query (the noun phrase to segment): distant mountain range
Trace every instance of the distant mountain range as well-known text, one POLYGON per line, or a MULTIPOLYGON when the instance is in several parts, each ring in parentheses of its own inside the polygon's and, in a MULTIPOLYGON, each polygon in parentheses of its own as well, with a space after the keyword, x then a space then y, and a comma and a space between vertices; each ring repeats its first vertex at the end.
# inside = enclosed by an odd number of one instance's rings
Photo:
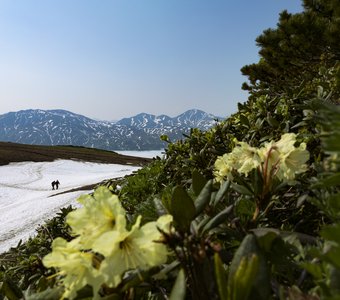
POLYGON ((169 136, 170 140, 174 141, 183 138, 183 135, 189 132, 191 128, 198 128, 202 130, 206 130, 216 124, 217 117, 197 109, 189 110, 178 116, 173 118, 165 115, 156 116, 151 114, 141 113, 133 117, 122 119, 116 122, 100 121, 94 120, 78 114, 63 110, 34 110, 33 109, 7 113, 0 116, 0 141, 13 142, 26 144, 47 145, 69 145, 89 147, 110 150, 153 150, 165 148, 165 142, 160 140, 160 136, 164 134, 169 136))

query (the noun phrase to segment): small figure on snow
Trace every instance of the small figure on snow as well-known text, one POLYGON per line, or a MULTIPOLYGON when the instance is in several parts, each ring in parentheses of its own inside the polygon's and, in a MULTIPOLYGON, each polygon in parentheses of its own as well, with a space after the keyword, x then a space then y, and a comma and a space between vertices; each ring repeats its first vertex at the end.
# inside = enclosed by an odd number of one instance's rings
POLYGON ((52 190, 58 189, 58 188, 60 184, 59 180, 55 180, 57 181, 53 181, 51 184, 52 186, 52 190))
POLYGON ((55 180, 56 189, 58 189, 58 188, 60 184, 61 183, 57 180, 56 182, 55 180))

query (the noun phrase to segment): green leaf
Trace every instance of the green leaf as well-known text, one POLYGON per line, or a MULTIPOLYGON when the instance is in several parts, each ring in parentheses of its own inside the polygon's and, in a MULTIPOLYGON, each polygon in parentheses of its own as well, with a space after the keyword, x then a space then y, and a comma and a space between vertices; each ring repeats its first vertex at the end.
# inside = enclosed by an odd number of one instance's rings
POLYGON ((268 140, 272 139, 272 136, 267 136, 269 135, 265 136, 262 136, 264 137, 260 138, 259 142, 261 143, 265 141, 269 141, 268 140))
MULTIPOLYGON (((113 294, 99 298, 101 300, 120 300, 122 299, 121 295, 117 294, 113 294)), ((83 299, 85 300, 89 299, 88 297, 87 299, 83 299)))
POLYGON ((308 194, 303 194, 305 195, 301 195, 297 200, 296 207, 299 208, 304 204, 306 199, 308 198, 308 194))
POLYGON ((199 195, 195 201, 196 212, 196 216, 200 214, 204 209, 209 202, 210 202, 210 198, 212 190, 213 182, 212 180, 209 180, 205 185, 201 191, 199 195))
POLYGON ((268 114, 267 119, 268 124, 273 127, 275 128, 279 127, 280 123, 278 121, 268 114))
POLYGON ((303 263, 300 265, 316 279, 318 280, 322 279, 322 274, 323 276, 322 270, 320 265, 313 263, 303 263))
MULTIPOLYGON (((251 294, 252 286, 259 268, 259 259, 257 255, 253 254, 249 257, 243 257, 237 269, 235 274, 232 278, 228 283, 229 298, 233 300, 244 300, 248 299, 251 294)), ((253 300, 253 294, 251 298, 253 300)))
POLYGON ((205 185, 206 185, 207 181, 205 177, 200 173, 196 170, 194 170, 192 176, 192 188, 195 195, 198 196, 205 185))
POLYGON ((202 235, 203 234, 216 227, 227 220, 229 216, 232 212, 234 207, 234 205, 230 205, 219 213, 208 222, 204 227, 202 231, 202 235))
POLYGON ((291 127, 291 129, 294 129, 299 127, 306 126, 308 123, 306 121, 302 121, 298 123, 291 127))
POLYGON ((139 270, 135 269, 130 273, 126 276, 120 284, 121 286, 120 291, 123 292, 127 291, 132 288, 137 286, 143 282, 148 281, 153 275, 158 274, 160 270, 160 266, 157 266, 147 270, 139 270))
POLYGON ((340 244, 340 224, 336 224, 334 225, 326 226, 321 230, 320 235, 327 240, 334 241, 340 244))
POLYGON ((257 252, 258 248, 256 240, 256 237, 252 234, 248 234, 243 240, 235 253, 229 269, 229 277, 230 277, 234 276, 240 263, 242 258, 245 256, 249 256, 252 254, 257 252))
POLYGON ((257 229, 253 229, 252 231, 255 235, 257 237, 257 241, 261 249, 262 249, 267 252, 269 252, 271 249, 272 244, 275 239, 279 237, 280 233, 279 230, 278 230, 271 228, 255 228, 257 229))
POLYGON ((327 187, 335 186, 339 185, 340 179, 340 173, 336 173, 336 174, 330 176, 324 179, 319 181, 319 182, 314 185, 313 184, 313 188, 322 186, 327 187))
POLYGON ((248 195, 248 196, 252 196, 253 194, 253 192, 246 187, 245 186, 234 183, 232 183, 232 188, 237 192, 241 194, 248 195))
POLYGON ((176 223, 180 228, 185 231, 189 228, 190 224, 194 217, 196 212, 196 209, 193 201, 184 188, 180 186, 176 186, 173 191, 171 205, 171 213, 173 216, 176 223))
POLYGON ((327 211, 324 211, 328 214, 332 214, 338 218, 338 217, 340 214, 340 194, 334 194, 325 199, 325 203, 326 202, 328 206, 327 211))
POLYGON ((218 253, 215 253, 214 256, 215 272, 216 280, 220 298, 222 300, 228 300, 228 290, 227 285, 228 287, 226 273, 224 269, 223 265, 218 253))
POLYGON ((340 269, 338 268, 333 267, 335 266, 330 266, 330 287, 333 291, 337 291, 338 294, 340 291, 340 284, 339 286, 340 278, 340 269))
POLYGON ((21 291, 12 281, 8 280, 4 280, 4 281, 0 283, 0 294, 4 295, 10 300, 17 300, 22 299, 23 294, 22 293, 21 291))
POLYGON ((61 287, 57 287, 59 288, 55 288, 51 289, 49 288, 42 292, 33 294, 26 297, 25 299, 28 300, 57 300, 61 299, 62 295, 64 291, 61 287))
POLYGON ((251 291, 252 299, 269 299, 270 291, 270 283, 269 268, 265 257, 261 249, 259 247, 255 235, 249 233, 243 240, 236 252, 230 266, 229 273, 228 284, 230 285, 234 284, 232 282, 237 274, 240 265, 245 263, 241 261, 245 258, 250 259, 255 254, 258 258, 258 271, 252 283, 252 287, 251 291))
POLYGON ((231 184, 231 182, 228 178, 228 180, 223 182, 221 185, 221 186, 216 195, 216 196, 212 202, 213 202, 212 205, 215 206, 221 201, 229 189, 231 184))
POLYGON ((262 193, 264 184, 263 181, 262 173, 258 170, 254 170, 256 171, 252 172, 254 180, 253 179, 254 193, 256 195, 260 195, 262 193))
POLYGON ((158 198, 154 198, 153 201, 154 201, 154 205, 158 215, 163 215, 167 213, 166 210, 166 208, 162 201, 158 198))
POLYGON ((238 115, 240 116, 240 122, 247 127, 248 127, 250 126, 248 118, 242 114, 238 115))
POLYGON ((202 230, 207 223, 211 220, 211 217, 209 216, 204 216, 203 219, 200 220, 197 226, 197 232, 202 232, 202 230))
POLYGON ((330 247, 325 253, 321 255, 322 259, 326 261, 337 268, 340 269, 340 248, 338 247, 330 247))
POLYGON ((167 278, 167 274, 170 272, 171 272, 180 265, 180 262, 178 260, 174 260, 169 264, 165 265, 157 274, 153 275, 153 279, 158 280, 162 280, 167 278))
POLYGON ((164 134, 165 135, 161 135, 160 138, 160 140, 165 141, 163 142, 171 143, 171 142, 168 136, 164 134))
POLYGON ((181 269, 178 274, 170 295, 169 300, 183 300, 185 299, 186 291, 186 281, 185 274, 183 269, 181 269))
POLYGON ((245 197, 240 197, 235 204, 235 214, 237 217, 246 218, 247 220, 251 219, 254 213, 255 207, 255 202, 245 197))
POLYGON ((264 121, 265 120, 261 118, 257 118, 256 122, 255 123, 255 127, 258 131, 259 130, 262 128, 264 121))
POLYGON ((169 213, 171 213, 171 208, 172 196, 172 192, 171 188, 167 187, 163 192, 161 197, 161 201, 164 207, 167 211, 169 213))

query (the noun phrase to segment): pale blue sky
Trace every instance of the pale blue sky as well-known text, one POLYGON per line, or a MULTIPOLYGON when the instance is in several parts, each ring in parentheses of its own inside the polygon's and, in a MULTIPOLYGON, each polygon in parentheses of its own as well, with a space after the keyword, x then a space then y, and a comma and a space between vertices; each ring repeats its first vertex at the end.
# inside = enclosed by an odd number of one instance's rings
POLYGON ((19 0, 0 0, 0 114, 23 109, 64 109, 101 120, 115 120, 142 112, 175 116, 191 108, 196 108, 221 116, 226 116, 236 111, 237 102, 244 102, 248 96, 241 89, 241 84, 247 79, 240 74, 241 66, 258 61, 258 50, 254 40, 263 30, 276 25, 279 12, 286 8, 290 13, 302 11, 301 0, 19 0))

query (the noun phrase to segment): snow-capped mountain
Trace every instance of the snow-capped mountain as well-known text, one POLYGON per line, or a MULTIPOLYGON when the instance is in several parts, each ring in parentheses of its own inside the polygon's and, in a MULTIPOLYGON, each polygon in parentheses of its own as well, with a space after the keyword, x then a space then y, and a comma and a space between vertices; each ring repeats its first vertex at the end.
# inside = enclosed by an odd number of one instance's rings
POLYGON ((198 128, 205 131, 216 123, 216 117, 199 110, 189 110, 178 116, 173 118, 165 115, 156 116, 151 114, 143 113, 137 115, 133 117, 122 119, 116 122, 100 121, 94 120, 78 114, 63 110, 34 110, 32 109, 6 113, 0 116, 0 140, 3 141, 28 144, 47 145, 70 145, 90 147, 111 150, 149 150, 160 149, 165 146, 164 142, 160 140, 160 135, 167 134, 172 141, 182 138, 184 134, 189 132, 191 128, 198 128))

